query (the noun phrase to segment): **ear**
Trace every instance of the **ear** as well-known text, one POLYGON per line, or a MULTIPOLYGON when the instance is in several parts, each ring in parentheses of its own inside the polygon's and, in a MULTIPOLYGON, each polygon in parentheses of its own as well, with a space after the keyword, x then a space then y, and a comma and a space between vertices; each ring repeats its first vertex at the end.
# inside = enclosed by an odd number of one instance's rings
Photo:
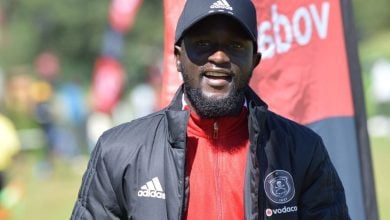
POLYGON ((256 66, 260 63, 262 55, 261 53, 257 52, 258 53, 254 53, 253 58, 253 68, 254 70, 256 66))
POLYGON ((176 67, 178 72, 182 72, 182 66, 180 58, 182 53, 182 47, 178 45, 175 45, 174 50, 175 59, 176 67))

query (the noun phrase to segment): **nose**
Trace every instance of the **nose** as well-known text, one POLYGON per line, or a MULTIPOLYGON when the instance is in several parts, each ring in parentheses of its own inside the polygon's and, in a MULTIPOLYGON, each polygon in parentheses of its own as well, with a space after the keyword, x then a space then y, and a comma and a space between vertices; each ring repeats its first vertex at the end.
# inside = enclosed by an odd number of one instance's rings
POLYGON ((212 53, 209 57, 209 61, 214 63, 217 64, 225 64, 230 62, 230 58, 228 54, 224 51, 220 49, 218 49, 212 53))

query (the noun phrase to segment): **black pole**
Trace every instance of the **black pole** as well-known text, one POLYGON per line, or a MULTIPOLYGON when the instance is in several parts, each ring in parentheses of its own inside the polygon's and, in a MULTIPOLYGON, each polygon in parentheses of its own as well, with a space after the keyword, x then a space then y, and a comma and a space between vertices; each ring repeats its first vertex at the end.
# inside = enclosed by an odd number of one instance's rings
POLYGON ((357 139, 362 181, 363 202, 365 210, 365 219, 370 220, 377 220, 379 219, 376 199, 375 186, 372 163, 370 146, 366 118, 364 94, 362 82, 361 70, 357 46, 357 36, 355 28, 352 5, 351 0, 341 0, 341 6, 343 22, 344 36, 346 48, 350 79, 351 83, 352 95, 354 105, 357 139))

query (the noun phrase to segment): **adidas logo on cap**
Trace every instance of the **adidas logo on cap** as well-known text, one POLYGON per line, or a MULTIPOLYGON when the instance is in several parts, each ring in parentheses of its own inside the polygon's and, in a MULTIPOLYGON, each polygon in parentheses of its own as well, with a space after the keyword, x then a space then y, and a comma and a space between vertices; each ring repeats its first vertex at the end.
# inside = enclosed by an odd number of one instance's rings
POLYGON ((219 0, 215 2, 209 7, 212 9, 220 9, 233 10, 233 9, 230 5, 226 0, 219 0))
POLYGON ((153 198, 164 199, 165 201, 165 194, 163 190, 159 180, 157 176, 150 181, 148 181, 145 185, 141 186, 141 188, 138 192, 138 197, 148 197, 153 198))

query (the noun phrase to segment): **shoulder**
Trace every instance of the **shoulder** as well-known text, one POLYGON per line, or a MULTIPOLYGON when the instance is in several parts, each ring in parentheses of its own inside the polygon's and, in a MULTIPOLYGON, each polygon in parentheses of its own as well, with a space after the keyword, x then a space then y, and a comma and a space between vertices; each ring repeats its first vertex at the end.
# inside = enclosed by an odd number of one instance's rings
POLYGON ((153 146, 162 146, 153 144, 156 142, 161 143, 168 137, 165 134, 157 135, 158 132, 163 133, 167 129, 163 129, 165 122, 164 110, 144 117, 114 127, 104 132, 100 137, 93 150, 90 158, 89 167, 99 173, 109 173, 110 179, 115 182, 114 186, 119 184, 118 180, 121 180, 123 174, 128 168, 136 165, 137 161, 143 158, 148 157, 147 154, 152 152, 153 146))
POLYGON ((268 109, 268 105, 249 87, 247 87, 246 92, 246 97, 248 101, 248 106, 250 114, 255 118, 256 123, 253 123, 252 126, 261 126, 268 135, 274 134, 281 135, 280 138, 284 139, 286 138, 291 138, 295 141, 314 142, 322 141, 319 135, 309 128, 303 125, 293 121, 275 113, 268 109))
POLYGON ((308 127, 286 118, 275 113, 271 111, 268 111, 267 118, 267 124, 268 128, 272 133, 272 131, 276 131, 282 133, 287 136, 292 138, 296 141, 313 142, 318 143, 316 142, 322 141, 321 137, 311 129, 308 127))
POLYGON ((111 145, 116 144, 114 145, 119 145, 123 144, 127 145, 130 143, 146 137, 149 137, 151 133, 157 130, 159 126, 164 123, 165 114, 164 111, 158 111, 160 112, 153 113, 149 115, 136 119, 130 122, 124 123, 114 127, 104 132, 101 136, 99 140, 100 144, 111 145))
POLYGON ((142 147, 147 146, 149 142, 154 141, 155 133, 164 131, 165 123, 165 115, 164 111, 158 111, 160 112, 153 113, 147 116, 133 120, 133 121, 121 124, 110 129, 104 132, 100 137, 95 147, 99 152, 99 157, 103 157, 105 161, 114 161, 119 163, 122 162, 121 158, 123 158, 123 162, 127 161, 132 159, 142 147))
POLYGON ((305 126, 283 117, 272 112, 268 112, 267 116, 268 140, 272 149, 268 149, 268 151, 277 152, 280 160, 281 158, 294 167, 294 173, 297 178, 296 180, 305 180, 309 182, 313 181, 319 174, 319 170, 327 175, 333 175, 334 169, 325 146, 321 137, 311 129, 305 126))
POLYGON ((267 135, 268 142, 274 151, 279 153, 279 157, 283 158, 296 166, 302 168, 299 170, 305 170, 311 166, 316 166, 324 161, 328 159, 328 154, 321 137, 311 129, 305 126, 283 117, 272 112, 268 112, 266 125, 268 130, 267 135), (287 152, 288 157, 284 157, 284 156, 287 152))

